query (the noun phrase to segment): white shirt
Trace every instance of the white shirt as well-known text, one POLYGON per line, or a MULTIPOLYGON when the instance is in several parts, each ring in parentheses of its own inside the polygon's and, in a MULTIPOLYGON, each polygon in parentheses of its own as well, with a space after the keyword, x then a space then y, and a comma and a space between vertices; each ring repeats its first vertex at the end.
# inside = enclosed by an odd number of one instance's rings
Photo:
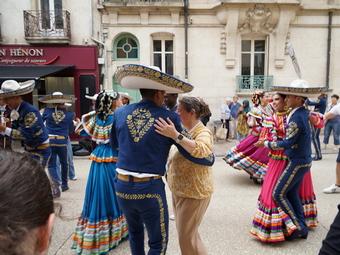
POLYGON ((336 115, 340 115, 340 104, 338 104, 332 107, 332 109, 328 112, 333 114, 336 115))
POLYGON ((230 119, 230 116, 231 112, 227 104, 222 104, 220 109, 221 113, 221 119, 226 120, 230 119))

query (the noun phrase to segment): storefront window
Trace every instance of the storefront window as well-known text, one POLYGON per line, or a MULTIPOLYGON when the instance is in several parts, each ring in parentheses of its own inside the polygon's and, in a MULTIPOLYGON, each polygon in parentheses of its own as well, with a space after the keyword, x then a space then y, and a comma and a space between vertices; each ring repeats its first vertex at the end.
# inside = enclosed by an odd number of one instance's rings
POLYGON ((119 60, 119 59, 123 60, 128 59, 138 59, 139 57, 139 51, 138 42, 136 38, 132 35, 126 34, 117 38, 114 45, 114 54, 113 58, 119 60))

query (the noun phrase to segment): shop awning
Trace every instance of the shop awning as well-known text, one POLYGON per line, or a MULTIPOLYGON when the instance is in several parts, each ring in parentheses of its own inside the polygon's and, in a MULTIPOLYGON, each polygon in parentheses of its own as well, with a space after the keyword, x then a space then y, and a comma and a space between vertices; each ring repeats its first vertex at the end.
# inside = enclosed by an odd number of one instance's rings
POLYGON ((52 66, 1 66, 0 64, 0 79, 36 79, 48 76, 52 76, 54 75, 61 76, 59 75, 67 76, 71 76, 74 69, 74 65, 52 66))

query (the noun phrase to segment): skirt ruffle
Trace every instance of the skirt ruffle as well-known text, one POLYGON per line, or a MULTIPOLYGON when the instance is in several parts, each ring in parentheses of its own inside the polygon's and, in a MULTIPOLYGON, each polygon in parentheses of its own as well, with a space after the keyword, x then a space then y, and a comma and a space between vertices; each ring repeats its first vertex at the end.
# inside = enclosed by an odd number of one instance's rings
POLYGON ((80 217, 73 237, 73 243, 72 247, 76 252, 78 254, 105 254, 114 248, 118 246, 120 242, 124 240, 128 235, 128 230, 126 221, 124 215, 119 218, 115 219, 107 219, 96 222, 92 222, 87 219, 80 217))
POLYGON ((268 153, 269 155, 269 149, 265 147, 259 148, 253 145, 258 141, 259 137, 251 134, 243 140, 236 146, 229 150, 224 158, 227 164, 231 166, 236 169, 245 171, 252 176, 252 175, 256 174, 257 177, 262 179, 266 173, 267 168, 267 164, 269 160, 268 153))

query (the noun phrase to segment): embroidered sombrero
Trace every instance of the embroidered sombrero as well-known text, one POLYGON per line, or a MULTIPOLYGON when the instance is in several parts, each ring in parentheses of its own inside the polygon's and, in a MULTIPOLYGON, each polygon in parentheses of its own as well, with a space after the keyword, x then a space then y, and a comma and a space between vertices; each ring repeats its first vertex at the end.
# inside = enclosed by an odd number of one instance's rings
POLYGON ((307 81, 300 79, 296 79, 298 80, 295 80, 289 85, 280 86, 278 85, 272 87, 272 91, 279 92, 277 93, 288 95, 293 95, 305 97, 314 97, 319 94, 327 92, 325 87, 315 86, 311 86, 307 81))
POLYGON ((48 104, 60 104, 71 103, 74 101, 73 96, 67 95, 65 95, 61 92, 55 92, 51 94, 53 95, 47 95, 39 99, 40 102, 48 104))
POLYGON ((7 80, 2 83, 0 91, 0 98, 6 98, 10 97, 19 96, 31 93, 34 90, 35 82, 34 80, 30 80, 20 83, 14 80, 7 80))
POLYGON ((193 90, 193 86, 190 84, 175 77, 160 71, 159 68, 151 67, 135 64, 128 64, 117 68, 115 75, 116 79, 120 85, 126 88, 133 89, 149 89, 162 90, 168 93, 184 93, 189 92, 193 90))

